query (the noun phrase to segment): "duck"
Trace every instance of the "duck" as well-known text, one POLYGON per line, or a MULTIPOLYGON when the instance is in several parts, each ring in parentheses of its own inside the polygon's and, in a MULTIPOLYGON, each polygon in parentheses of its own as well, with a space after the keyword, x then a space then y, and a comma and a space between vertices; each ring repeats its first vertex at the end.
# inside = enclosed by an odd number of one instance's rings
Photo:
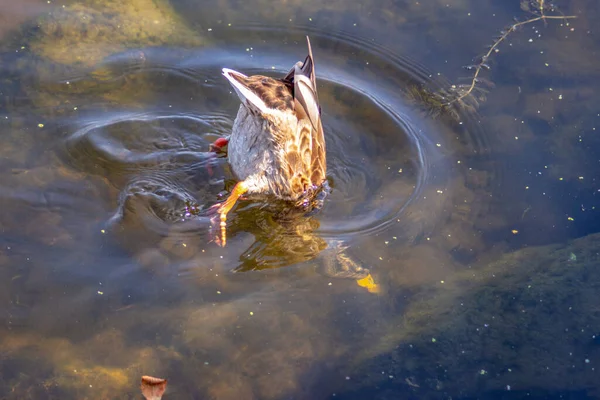
MULTIPOLYGON (((227 216, 240 198, 255 195, 265 196, 288 202, 295 208, 307 208, 326 182, 326 146, 321 118, 321 109, 318 98, 315 67, 310 40, 307 35, 308 54, 303 62, 298 61, 284 77, 276 78, 260 75, 248 76, 228 68, 223 68, 222 73, 234 89, 241 103, 229 137, 226 142, 228 163, 237 182, 224 202, 215 205, 220 221, 221 234, 220 245, 225 247, 227 216)), ((226 143, 223 139, 216 147, 221 147, 226 143)))

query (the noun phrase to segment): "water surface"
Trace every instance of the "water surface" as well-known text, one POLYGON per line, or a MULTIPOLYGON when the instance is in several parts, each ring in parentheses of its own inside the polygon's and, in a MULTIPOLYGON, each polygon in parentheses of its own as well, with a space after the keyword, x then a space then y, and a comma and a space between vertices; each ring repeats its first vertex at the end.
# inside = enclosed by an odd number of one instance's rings
POLYGON ((247 399, 533 398, 597 396, 598 314, 594 300, 597 287, 597 184, 599 100, 597 6, 592 1, 563 2, 561 11, 578 19, 538 21, 510 34, 491 56, 485 93, 476 91, 477 110, 460 106, 440 110, 437 96, 468 80, 472 72, 461 67, 475 63, 505 26, 532 16, 516 1, 382 2, 251 2, 177 0, 169 2, 92 0, 24 7, 0 6, 0 16, 15 23, 1 30, 0 84, 2 275, 1 397, 13 399, 138 398, 139 377, 145 374, 169 378, 166 398, 247 399), (216 246, 206 209, 222 199, 233 182, 226 160, 208 151, 212 141, 229 134, 240 102, 219 72, 223 66, 249 74, 283 75, 306 54, 305 34, 313 44, 328 152, 328 174, 332 189, 319 213, 284 220, 261 202, 242 202, 228 218, 228 246, 216 246), (349 265, 368 269, 379 288, 371 292, 343 274, 349 265))

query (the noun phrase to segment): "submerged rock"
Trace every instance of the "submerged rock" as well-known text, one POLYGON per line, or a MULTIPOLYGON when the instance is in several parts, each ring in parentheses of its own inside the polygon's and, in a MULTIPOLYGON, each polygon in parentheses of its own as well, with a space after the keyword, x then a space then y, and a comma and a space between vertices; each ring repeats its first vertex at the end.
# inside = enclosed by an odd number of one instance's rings
POLYGON ((151 95, 151 86, 156 83, 140 72, 147 64, 148 53, 168 54, 170 58, 177 57, 186 52, 188 48, 198 48, 207 42, 181 18, 166 0, 131 0, 123 3, 115 0, 80 0, 68 5, 52 7, 48 12, 24 25, 7 40, 1 43, 1 50, 6 57, 3 64, 3 78, 0 82, 0 92, 13 93, 12 97, 0 97, 0 106, 5 106, 12 114, 16 111, 23 112, 26 101, 33 105, 32 113, 40 114, 37 118, 48 127, 50 119, 58 115, 78 113, 91 103, 120 104, 136 107, 151 95), (17 105, 11 98, 23 99, 17 105))
POLYGON ((37 55, 60 64, 93 66, 107 56, 131 48, 166 45, 185 46, 200 46, 205 41, 195 32, 187 26, 166 1, 158 0, 132 0, 125 2, 113 0, 84 0, 51 12, 37 21, 38 30, 31 41, 30 50, 37 55))
POLYGON ((346 398, 360 394, 360 387, 372 387, 385 382, 386 389, 368 397, 375 399, 397 398, 400 392, 427 395, 432 391, 449 396, 474 396, 509 390, 541 395, 575 390, 584 391, 597 386, 597 361, 600 357, 600 315, 597 304, 600 276, 598 265, 600 250, 600 234, 595 234, 566 243, 520 250, 482 267, 460 272, 415 300, 398 321, 391 321, 384 336, 359 355, 351 369, 356 375, 356 367, 367 377, 356 384, 346 398), (384 375, 378 373, 370 375, 370 371, 387 371, 384 375))

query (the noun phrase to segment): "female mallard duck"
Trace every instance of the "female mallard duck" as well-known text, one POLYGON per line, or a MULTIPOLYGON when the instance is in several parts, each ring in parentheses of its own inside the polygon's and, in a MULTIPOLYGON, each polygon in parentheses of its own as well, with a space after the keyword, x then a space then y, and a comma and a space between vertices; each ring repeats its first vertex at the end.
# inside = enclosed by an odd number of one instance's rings
POLYGON ((292 202, 297 206, 307 206, 326 179, 326 151, 317 93, 314 62, 310 42, 307 36, 308 46, 308 55, 304 61, 296 63, 285 77, 277 79, 259 75, 247 76, 227 68, 223 68, 223 74, 230 82, 240 99, 241 103, 228 144, 228 159, 232 172, 239 181, 235 186, 226 201, 219 205, 217 210, 220 216, 221 236, 222 245, 226 244, 226 216, 242 194, 254 194, 271 195, 278 199, 292 202))

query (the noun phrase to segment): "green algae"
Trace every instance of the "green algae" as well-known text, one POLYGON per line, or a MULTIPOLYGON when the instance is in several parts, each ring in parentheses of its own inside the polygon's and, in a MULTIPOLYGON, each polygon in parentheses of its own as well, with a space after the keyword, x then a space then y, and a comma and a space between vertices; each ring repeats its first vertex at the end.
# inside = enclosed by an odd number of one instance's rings
MULTIPOLYGON (((34 107, 32 112, 41 114, 35 125, 53 117, 82 111, 83 98, 93 97, 105 104, 127 104, 135 107, 150 95, 149 88, 154 84, 145 77, 135 73, 124 73, 138 71, 145 65, 147 50, 156 47, 166 47, 182 51, 206 45, 207 41, 189 26, 165 0, 133 0, 122 2, 111 0, 80 0, 64 6, 55 6, 41 16, 23 25, 2 47, 15 56, 6 60, 7 71, 19 71, 18 75, 4 77, 1 89, 23 92, 24 96, 34 107)), ((12 110, 14 104, 6 104, 7 109, 12 110)))
POLYGON ((38 31, 30 43, 30 50, 35 54, 58 64, 92 66, 109 55, 133 48, 165 45, 191 47, 204 45, 205 41, 180 18, 166 1, 154 0, 132 0, 125 2, 110 0, 86 0, 52 11, 37 21, 38 31))

